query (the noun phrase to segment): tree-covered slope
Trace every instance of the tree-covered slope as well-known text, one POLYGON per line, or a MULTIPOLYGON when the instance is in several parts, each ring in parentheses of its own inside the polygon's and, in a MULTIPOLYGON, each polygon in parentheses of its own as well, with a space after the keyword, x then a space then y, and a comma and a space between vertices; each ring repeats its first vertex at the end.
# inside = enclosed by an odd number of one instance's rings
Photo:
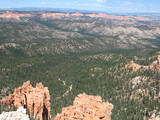
POLYGON ((24 54, 17 54, 17 51, 12 50, 12 53, 8 55, 1 53, 0 66, 0 83, 1 97, 8 95, 8 94, 28 80, 34 85, 38 82, 43 82, 44 86, 48 86, 51 95, 52 111, 52 118, 58 113, 60 113, 62 108, 70 105, 78 94, 85 92, 88 94, 103 96, 102 97, 105 102, 107 100, 114 105, 112 116, 112 120, 125 120, 123 119, 132 120, 132 119, 137 120, 142 119, 146 116, 147 118, 151 116, 155 111, 156 115, 160 110, 159 97, 159 76, 156 71, 148 70, 141 70, 134 72, 130 69, 126 69, 125 66, 127 64, 132 60, 139 64, 144 65, 148 65, 152 63, 157 57, 151 57, 157 55, 158 50, 147 49, 143 50, 117 51, 109 51, 94 53, 72 53, 61 55, 39 55, 32 57, 27 56, 24 54), (141 82, 137 84, 133 88, 133 81, 138 78, 141 82))
MULTIPOLYGON (((55 16, 56 17, 43 17, 43 14, 48 14, 44 12, 28 12, 30 13, 22 12, 15 12, 11 13, 7 13, 7 15, 13 14, 15 17, 9 19, 0 17, 0 41, 1 45, 7 43, 15 43, 20 44, 20 48, 23 50, 32 49, 33 52, 41 54, 51 54, 60 53, 88 51, 101 51, 113 49, 123 49, 146 48, 158 48, 159 46, 160 31, 159 26, 160 26, 160 22, 156 20, 146 21, 141 21, 134 19, 122 20, 103 18, 99 17, 95 18, 84 16, 81 17, 75 16, 66 17, 68 16, 59 17, 55 16)), ((123 17, 134 17, 132 16, 120 16, 123 17)), ((52 13, 47 13, 49 14, 54 14, 52 13)))

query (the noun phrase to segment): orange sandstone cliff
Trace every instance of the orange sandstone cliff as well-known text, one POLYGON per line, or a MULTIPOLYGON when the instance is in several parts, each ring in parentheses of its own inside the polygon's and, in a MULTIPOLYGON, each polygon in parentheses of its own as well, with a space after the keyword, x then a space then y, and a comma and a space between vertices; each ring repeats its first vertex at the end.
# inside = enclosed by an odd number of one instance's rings
POLYGON ((102 102, 102 98, 99 96, 93 96, 87 95, 85 93, 78 95, 75 99, 73 106, 68 106, 70 107, 64 108, 62 109, 62 113, 57 115, 54 120, 111 120, 111 112, 113 108, 113 105, 107 102, 102 102))
POLYGON ((33 15, 25 13, 21 13, 10 11, 3 11, 5 12, 0 12, 0 18, 7 19, 11 19, 20 20, 20 18, 25 17, 29 18, 33 17, 33 15))
POLYGON ((18 108, 22 106, 28 110, 29 110, 30 114, 30 117, 32 114, 35 119, 39 119, 41 120, 45 119, 49 120, 51 108, 50 97, 49 91, 47 87, 44 87, 42 83, 37 83, 35 88, 34 89, 28 80, 27 82, 22 85, 24 86, 15 89, 13 94, 11 94, 7 97, 0 100, 0 103, 5 105, 6 106, 10 106, 8 107, 12 110, 14 105, 15 106, 18 108))

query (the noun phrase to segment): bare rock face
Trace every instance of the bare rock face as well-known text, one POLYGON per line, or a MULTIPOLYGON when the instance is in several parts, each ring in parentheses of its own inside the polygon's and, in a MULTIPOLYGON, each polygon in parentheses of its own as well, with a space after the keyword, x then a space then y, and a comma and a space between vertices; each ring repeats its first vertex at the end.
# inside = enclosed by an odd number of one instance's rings
POLYGON ((26 109, 25 109, 22 107, 20 107, 20 109, 19 107, 17 111, 7 112, 3 112, 0 116, 0 120, 30 120, 29 117, 26 113, 26 109))
POLYGON ((138 86, 147 81, 147 78, 146 77, 138 76, 134 78, 131 80, 132 89, 133 89, 138 86))
POLYGON ((17 12, 5 11, 6 12, 2 12, 0 15, 0 18, 7 19, 11 19, 20 20, 20 18, 25 17, 29 17, 27 18, 32 17, 32 16, 33 15, 24 13, 22 14, 17 12))
POLYGON ((153 70, 157 70, 159 74, 160 72, 160 55, 158 55, 158 59, 155 61, 150 65, 149 64, 149 68, 153 70))
POLYGON ((137 64, 133 61, 132 60, 129 64, 125 65, 125 69, 126 68, 129 69, 127 68, 132 68, 133 72, 135 72, 141 68, 147 70, 148 69, 158 71, 159 74, 160 72, 160 56, 159 54, 156 61, 155 61, 151 64, 147 66, 139 65, 137 64))
POLYGON ((137 64, 133 61, 130 62, 130 63, 125 66, 125 68, 132 68, 133 70, 133 72, 135 72, 141 68, 141 66, 137 64))
POLYGON ((3 98, 0 102, 1 103, 5 105, 6 106, 10 106, 8 107, 12 110, 14 105, 15 106, 18 108, 22 106, 28 110, 29 110, 31 116, 33 115, 34 118, 37 119, 43 120, 45 118, 49 120, 51 108, 50 97, 49 91, 47 87, 44 87, 42 83, 40 83, 36 84, 36 88, 33 88, 29 81, 27 81, 27 82, 22 85, 24 86, 15 89, 13 94, 10 94, 7 98, 3 98))
POLYGON ((152 21, 152 19, 147 18, 143 17, 139 17, 129 16, 123 16, 113 15, 109 15, 102 13, 94 14, 96 13, 90 14, 85 14, 76 12, 76 13, 71 14, 69 13, 44 13, 40 16, 43 18, 56 18, 67 17, 76 16, 83 17, 81 16, 86 16, 94 18, 104 18, 108 19, 121 20, 129 20, 136 21, 134 20, 143 21, 152 21))
POLYGON ((40 16, 43 18, 57 18, 66 17, 70 17, 70 14, 68 13, 64 14, 66 13, 44 13, 40 16))
POLYGON ((160 116, 155 117, 148 120, 160 120, 160 116))
POLYGON ((84 14, 76 12, 77 13, 70 14, 73 16, 80 16, 78 17, 84 16, 84 14))
POLYGON ((94 14, 88 14, 85 16, 94 17, 98 17, 110 19, 121 20, 133 20, 146 21, 152 21, 152 19, 147 18, 143 17, 139 17, 127 16, 111 15, 109 15, 101 13, 97 14, 93 13, 94 14))
POLYGON ((64 108, 62 109, 62 113, 57 115, 55 118, 55 120, 111 120, 111 112, 113 108, 113 105, 107 102, 102 102, 102 98, 99 96, 93 96, 87 95, 84 93, 79 95, 75 99, 73 106, 68 106, 70 107, 64 108))

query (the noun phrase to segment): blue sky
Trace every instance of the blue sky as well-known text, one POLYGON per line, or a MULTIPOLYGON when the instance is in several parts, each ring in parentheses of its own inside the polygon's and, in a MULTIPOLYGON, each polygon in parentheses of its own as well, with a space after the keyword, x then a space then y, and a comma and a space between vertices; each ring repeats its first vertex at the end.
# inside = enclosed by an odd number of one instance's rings
POLYGON ((156 12, 160 13, 160 0, 0 0, 0 8, 11 8, 30 7, 39 7, 58 8, 68 8, 85 10, 89 10, 93 11, 94 10, 98 11, 111 12, 119 12, 123 13, 138 12, 156 12))

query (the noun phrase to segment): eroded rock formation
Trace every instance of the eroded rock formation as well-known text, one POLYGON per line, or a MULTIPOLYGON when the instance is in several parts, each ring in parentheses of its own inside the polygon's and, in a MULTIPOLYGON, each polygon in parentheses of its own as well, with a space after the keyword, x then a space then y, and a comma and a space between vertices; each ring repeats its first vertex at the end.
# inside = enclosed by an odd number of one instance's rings
POLYGON ((149 64, 149 68, 153 70, 157 70, 159 74, 160 72, 160 55, 158 55, 158 59, 155 61, 150 65, 149 64))
POLYGON ((23 13, 13 12, 9 11, 5 11, 0 14, 0 18, 7 19, 11 19, 20 20, 20 18, 25 17, 30 18, 28 17, 32 17, 32 15, 31 14, 23 13))
POLYGON ((5 105, 6 106, 10 106, 8 107, 12 110, 14 105, 15 106, 18 108, 22 106, 28 110, 30 111, 30 116, 34 115, 32 116, 36 119, 44 120, 42 119, 47 118, 49 120, 51 108, 50 97, 49 91, 47 87, 44 87, 42 83, 37 83, 35 88, 34 89, 28 80, 27 82, 22 85, 24 86, 15 89, 13 94, 11 94, 7 97, 2 99, 0 102, 1 103, 5 105))
POLYGON ((102 98, 99 96, 93 96, 87 95, 84 93, 79 95, 75 99, 73 106, 68 106, 70 107, 64 108, 62 109, 62 113, 57 115, 55 118, 55 120, 111 120, 111 112, 113 108, 113 105, 107 102, 102 102, 102 98))
POLYGON ((143 66, 141 66, 137 64, 133 61, 130 62, 130 63, 125 66, 125 68, 129 68, 130 70, 130 67, 133 71, 134 72, 135 72, 141 68, 143 66))
POLYGON ((143 17, 139 17, 129 16, 124 16, 112 15, 108 15, 103 13, 95 14, 97 13, 89 14, 85 14, 76 12, 76 13, 71 14, 69 13, 44 13, 40 16, 43 18, 52 18, 52 17, 56 18, 67 17, 76 16, 83 17, 81 16, 86 16, 94 18, 104 18, 108 19, 123 20, 130 20, 135 21, 133 20, 146 21, 152 21, 152 19, 147 18, 143 17))
POLYGON ((109 15, 102 13, 97 13, 99 14, 92 13, 94 14, 88 14, 85 16, 94 17, 98 17, 110 19, 121 20, 133 20, 146 21, 151 21, 151 19, 143 17, 139 17, 129 16, 125 16, 113 15, 109 15))
POLYGON ((157 72, 160 73, 160 56, 159 54, 156 61, 155 61, 151 64, 147 66, 139 65, 137 64, 133 61, 132 60, 129 64, 125 65, 125 68, 128 68, 126 69, 130 68, 134 71, 132 72, 135 72, 141 68, 143 69, 147 69, 159 71, 157 72))
POLYGON ((29 117, 26 113, 26 109, 25 109, 22 107, 21 107, 16 110, 18 111, 7 112, 3 112, 0 116, 0 120, 30 120, 29 117))
POLYGON ((155 117, 148 120, 160 120, 160 116, 155 117))

